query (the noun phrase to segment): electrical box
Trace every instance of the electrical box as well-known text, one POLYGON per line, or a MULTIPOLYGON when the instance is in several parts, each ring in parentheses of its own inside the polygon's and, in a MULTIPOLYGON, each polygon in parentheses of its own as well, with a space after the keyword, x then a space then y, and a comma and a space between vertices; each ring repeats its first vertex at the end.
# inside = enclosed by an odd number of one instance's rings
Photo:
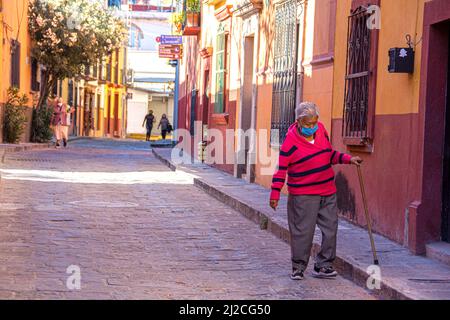
POLYGON ((388 69, 390 73, 410 73, 410 74, 414 72, 414 65, 415 53, 413 48, 393 48, 389 50, 389 59, 390 63, 388 69))

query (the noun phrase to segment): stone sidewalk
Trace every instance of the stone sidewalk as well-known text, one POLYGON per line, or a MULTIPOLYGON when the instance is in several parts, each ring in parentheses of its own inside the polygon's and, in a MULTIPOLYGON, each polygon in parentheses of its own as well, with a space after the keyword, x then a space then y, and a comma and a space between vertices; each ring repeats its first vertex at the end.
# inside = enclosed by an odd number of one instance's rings
MULTIPOLYGON (((199 163, 178 165, 170 161, 172 149, 151 149, 155 156, 172 169, 186 172, 195 175, 194 184, 216 198, 235 209, 255 223, 289 244, 289 234, 287 220, 287 197, 283 195, 280 201, 279 209, 275 212, 268 206, 269 190, 256 184, 251 184, 204 164, 199 163)), ((406 248, 380 235, 374 235, 375 244, 380 262, 381 278, 381 288, 376 290, 379 297, 386 299, 405 299, 450 300, 450 267, 442 263, 424 257, 412 255, 406 248)), ((373 258, 369 239, 367 231, 340 218, 339 226, 336 268, 342 276, 365 288, 369 277, 367 270, 373 262, 373 258)), ((316 229, 312 254, 316 254, 320 247, 321 235, 319 229, 316 229)))
POLYGON ((71 143, 64 149, 52 148, 8 154, 0 169, 4 177, 0 183, 0 299, 103 299, 276 300, 323 299, 332 300, 375 300, 372 291, 358 286, 340 276, 330 280, 317 279, 310 276, 312 269, 310 265, 303 281, 291 281, 290 276, 290 261, 289 246, 242 216, 238 212, 194 186, 193 175, 178 171, 171 171, 152 155, 149 144, 141 141, 102 139, 84 139, 71 143), (78 267, 79 287, 74 289, 71 279, 78 267))
POLYGON ((36 150, 48 148, 53 144, 49 143, 31 143, 9 144, 1 144, 0 142, 0 162, 4 162, 5 155, 9 153, 25 151, 34 150, 36 150))

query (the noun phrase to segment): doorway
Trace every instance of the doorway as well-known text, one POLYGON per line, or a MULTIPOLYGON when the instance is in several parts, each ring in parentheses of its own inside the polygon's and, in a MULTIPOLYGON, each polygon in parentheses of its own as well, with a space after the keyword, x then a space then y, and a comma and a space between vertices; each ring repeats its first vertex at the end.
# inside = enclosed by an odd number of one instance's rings
POLYGON ((107 107, 105 120, 106 122, 105 128, 106 126, 106 135, 110 135, 111 131, 110 118, 111 120, 111 94, 108 94, 107 101, 107 107))
POLYGON ((116 137, 120 137, 120 133, 119 128, 120 128, 119 121, 119 94, 117 93, 115 93, 114 98, 114 136, 116 137))
POLYGON ((249 36, 244 38, 244 63, 243 70, 242 93, 241 97, 242 101, 241 106, 241 111, 240 128, 243 132, 239 142, 239 153, 237 175, 238 178, 242 178, 250 182, 254 182, 254 170, 248 169, 252 167, 249 163, 250 139, 251 132, 250 131, 252 123, 253 91, 254 86, 253 82, 254 70, 254 36, 249 36))
POLYGON ((443 162, 443 167, 442 210, 442 216, 441 235, 442 241, 449 242, 450 244, 450 30, 449 25, 447 25, 448 40, 448 46, 447 59, 448 63, 447 68, 446 100, 445 130, 445 136, 443 162))

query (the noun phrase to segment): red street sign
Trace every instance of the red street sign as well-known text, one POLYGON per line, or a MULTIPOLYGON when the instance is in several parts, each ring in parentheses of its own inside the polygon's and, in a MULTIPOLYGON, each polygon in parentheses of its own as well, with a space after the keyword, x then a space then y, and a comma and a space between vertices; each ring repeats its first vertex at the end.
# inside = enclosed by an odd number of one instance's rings
POLYGON ((173 60, 177 60, 181 58, 182 50, 182 46, 178 45, 159 45, 159 50, 158 50, 160 59, 161 58, 168 58, 173 60))
POLYGON ((161 58, 167 58, 172 60, 176 60, 181 59, 181 55, 179 54, 174 54, 160 53, 159 56, 161 58))
POLYGON ((162 50, 160 49, 164 49, 179 50, 176 52, 179 52, 181 50, 182 46, 178 45, 159 45, 159 49, 162 50))
POLYGON ((180 54, 181 52, 180 48, 159 48, 159 53, 176 54, 180 54))
POLYGON ((156 42, 159 43, 160 43, 161 39, 162 38, 158 36, 157 38, 156 36, 156 42))

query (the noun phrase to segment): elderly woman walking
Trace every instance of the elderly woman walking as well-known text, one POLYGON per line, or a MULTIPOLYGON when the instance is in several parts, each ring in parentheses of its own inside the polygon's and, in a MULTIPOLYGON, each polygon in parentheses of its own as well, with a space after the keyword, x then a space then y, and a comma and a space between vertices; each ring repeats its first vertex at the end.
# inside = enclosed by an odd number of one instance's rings
POLYGON ((316 223, 322 232, 322 242, 321 249, 316 258, 313 273, 313 277, 326 278, 336 277, 337 273, 332 266, 336 256, 336 244, 338 224, 336 197, 336 188, 332 166, 338 164, 353 164, 358 165, 362 162, 361 158, 352 156, 333 150, 328 133, 322 123, 318 121, 319 113, 317 106, 310 102, 303 102, 295 109, 297 122, 290 127, 285 141, 280 150, 278 171, 273 176, 270 206, 276 211, 280 197, 280 193, 285 182, 286 174, 288 175, 288 221, 291 239, 291 247, 292 269, 291 280, 302 280, 309 261, 316 223))
POLYGON ((61 98, 56 97, 54 100, 53 105, 53 112, 51 120, 51 126, 56 140, 55 147, 60 149, 60 145, 62 133, 62 127, 64 119, 65 113, 65 107, 63 103, 61 98))

